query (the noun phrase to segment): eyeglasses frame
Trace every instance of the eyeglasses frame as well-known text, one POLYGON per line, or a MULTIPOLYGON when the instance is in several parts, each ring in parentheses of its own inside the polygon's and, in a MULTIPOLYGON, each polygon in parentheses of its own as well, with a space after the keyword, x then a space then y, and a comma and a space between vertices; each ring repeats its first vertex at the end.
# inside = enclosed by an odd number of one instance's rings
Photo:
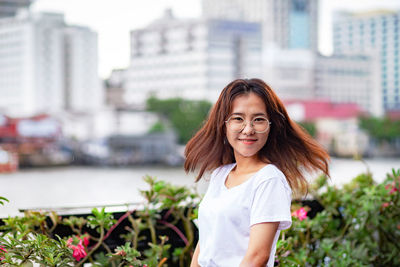
MULTIPOLYGON (((255 133, 263 133, 267 132, 270 128, 271 123, 267 117, 266 119, 268 122, 268 126, 265 131, 260 132, 255 130, 254 128, 253 121, 255 120, 250 120, 250 125, 252 129, 253 129, 255 133)), ((244 120, 243 124, 243 128, 239 131, 232 131, 235 133, 239 133, 243 131, 246 127, 248 123, 248 121, 243 119, 244 120)), ((225 122, 227 125, 233 116, 238 116, 236 115, 231 115, 225 122)))

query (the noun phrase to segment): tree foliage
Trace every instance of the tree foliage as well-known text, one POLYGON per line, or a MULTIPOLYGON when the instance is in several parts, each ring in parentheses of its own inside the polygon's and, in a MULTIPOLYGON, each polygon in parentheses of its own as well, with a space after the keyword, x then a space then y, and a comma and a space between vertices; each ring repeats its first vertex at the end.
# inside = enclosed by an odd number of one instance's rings
POLYGON ((203 101, 188 100, 180 98, 174 98, 162 100, 155 97, 152 97, 147 100, 147 110, 156 112, 163 116, 171 122, 173 128, 177 131, 178 135, 178 139, 180 143, 185 144, 201 126, 203 122, 206 118, 211 107, 211 103, 207 101, 201 100, 203 101))
POLYGON ((296 122, 305 129, 312 137, 316 137, 317 129, 315 123, 311 122, 296 122))
POLYGON ((392 140, 396 138, 400 138, 400 120, 392 120, 387 117, 383 118, 371 117, 361 117, 359 123, 360 127, 368 132, 370 136, 380 141, 388 141, 392 140))
POLYGON ((165 132, 165 127, 163 123, 159 121, 156 122, 156 123, 152 125, 152 126, 148 132, 151 133, 160 133, 165 132))

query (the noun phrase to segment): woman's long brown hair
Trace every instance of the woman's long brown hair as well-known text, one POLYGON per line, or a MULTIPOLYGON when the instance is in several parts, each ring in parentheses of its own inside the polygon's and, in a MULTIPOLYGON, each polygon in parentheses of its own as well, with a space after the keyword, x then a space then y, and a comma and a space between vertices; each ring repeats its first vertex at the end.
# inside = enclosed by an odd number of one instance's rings
POLYGON ((297 192, 306 192, 308 187, 308 183, 304 176, 304 170, 309 172, 319 170, 329 176, 329 171, 328 166, 329 156, 322 146, 315 141, 310 135, 297 124, 290 119, 284 106, 280 100, 270 87, 263 81, 259 79, 237 79, 228 84, 221 93, 216 103, 210 112, 208 119, 202 127, 186 145, 185 154, 186 158, 184 168, 186 172, 200 170, 195 182, 199 181, 206 171, 211 171, 222 165, 234 163, 235 160, 232 148, 226 140, 225 123, 230 114, 233 100, 239 95, 253 93, 261 97, 264 101, 271 124, 271 127, 267 141, 263 148, 258 152, 261 159, 267 160, 278 167, 285 175, 288 182, 293 190, 297 192))

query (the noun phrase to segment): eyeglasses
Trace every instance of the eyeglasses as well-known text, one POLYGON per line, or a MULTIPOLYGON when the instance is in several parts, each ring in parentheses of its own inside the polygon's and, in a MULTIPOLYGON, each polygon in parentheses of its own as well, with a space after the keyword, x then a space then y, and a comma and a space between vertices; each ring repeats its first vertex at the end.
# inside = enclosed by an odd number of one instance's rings
MULTIPOLYGON (((243 131, 247 124, 247 121, 241 116, 237 115, 233 115, 227 119, 225 122, 229 130, 236 133, 243 131)), ((270 127, 271 122, 264 116, 258 116, 253 118, 250 122, 250 126, 253 128, 256 133, 263 133, 267 132, 270 127)))

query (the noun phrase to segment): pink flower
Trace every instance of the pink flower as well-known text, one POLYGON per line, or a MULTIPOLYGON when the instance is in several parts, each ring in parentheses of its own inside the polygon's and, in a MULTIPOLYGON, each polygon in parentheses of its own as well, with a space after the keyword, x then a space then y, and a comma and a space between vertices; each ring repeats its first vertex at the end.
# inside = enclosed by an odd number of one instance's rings
POLYGON ((386 202, 382 204, 382 208, 385 208, 391 205, 391 203, 390 202, 386 202))
POLYGON ((385 187, 388 191, 390 189, 389 195, 390 194, 392 194, 396 192, 397 191, 399 191, 399 188, 396 187, 396 184, 394 180, 392 183, 386 185, 385 187))
POLYGON ((292 216, 296 217, 297 218, 301 221, 307 218, 307 212, 303 207, 299 209, 293 212, 292 211, 292 216))
POLYGON ((290 255, 291 251, 289 250, 286 251, 286 252, 282 254, 282 257, 286 257, 290 255))
POLYGON ((125 257, 127 254, 124 250, 120 250, 118 251, 114 254, 113 255, 125 257))
POLYGON ((87 254, 83 245, 82 244, 81 240, 78 245, 74 246, 75 245, 71 245, 71 247, 73 250, 73 257, 78 261, 79 261, 87 255, 87 254))
POLYGON ((0 262, 4 260, 5 258, 1 256, 1 254, 3 254, 7 253, 7 250, 2 246, 0 246, 0 258, 0 262))
POLYGON ((90 241, 88 240, 90 239, 89 236, 85 235, 84 237, 83 235, 83 244, 87 247, 88 246, 90 241))
POLYGON ((68 247, 73 243, 73 239, 71 236, 67 241, 66 243, 68 247))
POLYGON ((73 254, 72 256, 78 261, 79 261, 87 255, 87 254, 84 247, 82 243, 82 239, 78 237, 79 242, 77 245, 73 245, 73 239, 72 237, 67 240, 67 246, 73 250, 73 254))

